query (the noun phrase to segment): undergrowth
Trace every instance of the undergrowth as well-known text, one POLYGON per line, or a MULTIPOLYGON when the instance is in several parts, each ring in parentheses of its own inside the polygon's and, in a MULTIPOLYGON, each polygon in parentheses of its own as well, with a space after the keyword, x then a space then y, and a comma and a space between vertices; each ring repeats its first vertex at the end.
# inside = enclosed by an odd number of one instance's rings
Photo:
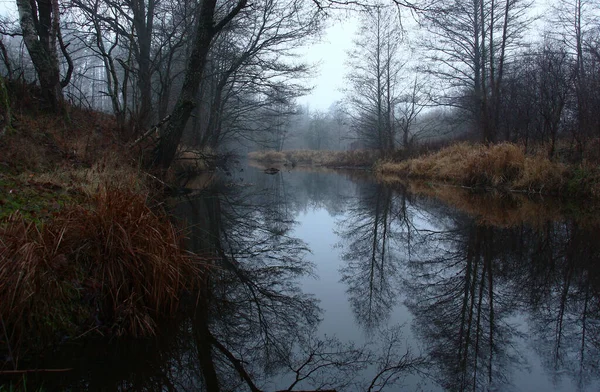
POLYGON ((110 115, 67 106, 69 117, 40 111, 27 89, 12 85, 11 95, 13 119, 11 128, 0 140, 0 356, 15 361, 29 350, 33 352, 49 343, 88 334, 146 336, 156 333, 158 319, 173 315, 183 292, 196 289, 203 279, 206 268, 201 258, 184 250, 181 232, 172 224, 157 198, 156 185, 152 175, 140 169, 140 152, 128 147, 127 140, 110 115))
POLYGON ((48 339, 58 332, 71 335, 93 328, 105 333, 118 335, 147 336, 154 334, 157 318, 174 314, 182 291, 195 289, 202 278, 205 268, 201 258, 182 250, 182 237, 164 213, 150 210, 145 195, 130 190, 107 187, 102 189, 89 200, 89 207, 71 206, 61 209, 40 226, 15 213, 0 228, 0 314, 8 332, 8 337, 13 348, 30 339, 48 339))
POLYGON ((392 182, 399 178, 413 178, 435 180, 475 188, 490 188, 531 193, 600 198, 600 171, 597 166, 584 161, 578 164, 568 164, 550 160, 544 152, 525 154, 522 147, 511 143, 504 143, 488 146, 478 144, 458 143, 431 154, 416 158, 398 162, 392 161, 377 162, 376 171, 379 177, 385 181, 392 182))

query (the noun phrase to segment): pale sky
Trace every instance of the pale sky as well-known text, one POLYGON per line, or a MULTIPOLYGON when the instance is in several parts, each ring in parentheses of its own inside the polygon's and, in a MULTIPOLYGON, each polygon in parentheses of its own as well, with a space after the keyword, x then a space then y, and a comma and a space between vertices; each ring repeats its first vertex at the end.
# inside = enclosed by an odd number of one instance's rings
POLYGON ((306 49, 305 60, 310 63, 320 63, 314 71, 315 77, 308 83, 315 87, 311 94, 298 99, 298 102, 303 105, 309 104, 311 109, 322 110, 326 110, 334 102, 343 98, 343 94, 340 90, 344 87, 344 80, 346 69, 345 63, 347 58, 346 54, 351 48, 357 27, 357 23, 355 19, 349 18, 342 22, 336 22, 324 31, 322 42, 311 46, 306 49))
MULTIPOLYGON (((343 17, 341 12, 330 22, 331 26, 325 29, 321 42, 308 46, 303 52, 303 59, 310 64, 314 64, 313 71, 313 77, 305 83, 314 87, 312 93, 298 99, 298 103, 304 106, 308 104, 312 110, 327 110, 334 102, 343 99, 344 95, 341 91, 345 84, 347 53, 351 48, 359 22, 357 15, 351 16, 348 12, 343 17)), ((0 0, 0 15, 16 17, 16 6, 14 0, 0 0)), ((543 14, 542 9, 546 8, 548 1, 538 0, 533 13, 543 14)), ((409 21, 410 17, 404 21, 409 21)))

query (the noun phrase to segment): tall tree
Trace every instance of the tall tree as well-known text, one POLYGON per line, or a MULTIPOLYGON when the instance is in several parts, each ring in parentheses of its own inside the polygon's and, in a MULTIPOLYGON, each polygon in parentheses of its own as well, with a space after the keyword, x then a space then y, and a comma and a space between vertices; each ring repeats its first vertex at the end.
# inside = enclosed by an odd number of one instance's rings
POLYGON ((394 148, 397 128, 395 113, 399 95, 398 88, 400 72, 405 64, 400 57, 400 44, 402 36, 395 8, 378 4, 371 9, 366 10, 362 15, 361 25, 354 44, 354 48, 350 53, 350 70, 347 76, 350 86, 347 92, 347 96, 353 121, 352 126, 357 135, 367 146, 383 150, 390 150, 394 148))
POLYGON ((263 0, 254 4, 251 10, 241 15, 222 32, 215 41, 210 51, 210 76, 214 82, 207 124, 202 137, 201 145, 216 148, 230 130, 224 129, 223 124, 231 114, 229 110, 233 99, 257 102, 263 104, 268 103, 274 114, 282 116, 285 112, 289 112, 290 100, 306 91, 292 80, 302 78, 307 72, 307 66, 302 63, 297 63, 295 49, 308 41, 319 32, 321 15, 303 1, 297 0, 263 0), (240 96, 250 94, 253 99, 247 100, 240 96))
POLYGON ((216 0, 204 0, 198 10, 196 33, 191 48, 191 52, 186 69, 183 85, 167 126, 162 130, 159 143, 154 154, 152 165, 167 169, 170 165, 174 158, 184 130, 192 111, 196 104, 196 99, 203 76, 209 50, 213 38, 241 12, 247 5, 247 0, 238 0, 222 19, 215 21, 216 0))
POLYGON ((503 80, 507 61, 509 54, 517 50, 522 36, 530 21, 526 12, 531 4, 530 0, 443 0, 425 16, 427 28, 431 34, 422 44, 427 51, 427 59, 425 71, 436 77, 443 87, 438 98, 439 103, 458 107, 470 113, 483 142, 496 142, 503 80))
POLYGON ((62 88, 68 84, 71 73, 67 73, 67 77, 61 81, 57 45, 59 41, 65 53, 60 30, 60 16, 58 0, 17 0, 20 24, 24 41, 36 70, 42 90, 43 97, 53 109, 58 109, 62 101, 62 88))
POLYGON ((575 96, 575 122, 572 126, 573 134, 581 149, 585 139, 593 134, 597 116, 591 104, 594 86, 590 83, 593 77, 593 69, 589 69, 593 62, 586 61, 586 44, 593 35, 598 25, 598 12, 600 8, 595 0, 566 0, 557 3, 551 20, 557 27, 553 35, 558 42, 565 45, 573 60, 573 89, 575 96))

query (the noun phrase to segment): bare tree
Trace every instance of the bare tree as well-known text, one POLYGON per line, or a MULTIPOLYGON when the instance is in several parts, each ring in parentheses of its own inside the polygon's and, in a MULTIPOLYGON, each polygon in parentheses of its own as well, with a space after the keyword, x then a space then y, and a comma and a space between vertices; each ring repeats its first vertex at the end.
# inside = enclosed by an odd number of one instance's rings
MULTIPOLYGON (((231 117, 230 102, 247 91, 263 97, 254 101, 272 102, 271 109, 282 116, 287 111, 289 101, 305 91, 293 80, 301 78, 307 73, 307 65, 295 61, 294 50, 307 42, 318 33, 322 16, 304 2, 296 0, 265 0, 254 4, 253 9, 243 13, 216 38, 210 53, 210 74, 206 76, 215 79, 212 94, 207 124, 202 136, 201 146, 217 147, 229 130, 223 128, 223 122, 231 117)), ((274 131, 281 136, 280 128, 274 131)))
POLYGON ((558 3, 554 9, 551 21, 559 27, 553 36, 558 42, 565 45, 574 62, 573 71, 573 85, 575 97, 575 122, 572 128, 573 136, 577 140, 578 148, 582 150, 586 138, 595 133, 594 125, 596 121, 597 114, 591 110, 590 100, 594 86, 589 84, 591 75, 590 62, 586 61, 586 53, 585 49, 589 38, 592 38, 594 28, 598 25, 597 12, 599 8, 597 2, 586 0, 569 0, 558 3))
POLYGON ((17 0, 20 24, 24 41, 38 76, 44 98, 53 109, 58 109, 62 103, 62 88, 69 84, 70 71, 61 82, 58 52, 58 43, 66 54, 66 48, 62 41, 60 29, 60 16, 58 0, 39 0, 33 1, 17 0))
POLYGON ((395 111, 398 100, 398 92, 399 75, 404 66, 404 62, 400 56, 400 42, 402 37, 395 8, 379 4, 373 8, 363 13, 360 27, 349 62, 351 69, 347 77, 350 85, 347 94, 352 120, 352 126, 358 138, 362 140, 370 147, 382 150, 390 150, 394 148, 397 124, 395 111))
POLYGON ((247 7, 247 0, 239 0, 229 9, 224 17, 219 20, 215 20, 216 0, 205 0, 198 9, 197 27, 186 69, 183 85, 179 97, 171 114, 171 118, 166 127, 162 130, 160 140, 153 157, 152 165, 165 169, 169 167, 173 160, 184 130, 195 104, 196 97, 203 77, 207 58, 211 43, 214 37, 243 10, 247 7))
POLYGON ((443 87, 437 97, 437 102, 441 104, 455 106, 470 112, 480 133, 482 141, 496 142, 503 80, 508 57, 518 49, 522 36, 530 21, 526 13, 531 4, 528 0, 485 1, 481 0, 447 0, 439 2, 437 6, 425 15, 426 25, 431 35, 422 44, 427 50, 427 66, 423 67, 424 71, 436 77, 443 87))

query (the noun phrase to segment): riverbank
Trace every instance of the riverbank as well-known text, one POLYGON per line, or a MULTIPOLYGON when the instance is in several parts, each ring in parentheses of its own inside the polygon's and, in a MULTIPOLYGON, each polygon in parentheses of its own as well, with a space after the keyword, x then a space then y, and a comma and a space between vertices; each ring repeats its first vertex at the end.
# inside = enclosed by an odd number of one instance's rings
POLYGON ((411 179, 436 182, 464 187, 472 190, 510 192, 558 196, 563 197, 600 199, 600 168, 595 159, 583 159, 574 164, 558 153, 554 159, 549 159, 547 151, 541 147, 534 153, 525 154, 523 147, 512 143, 502 143, 488 146, 480 144, 461 142, 417 157, 404 159, 407 155, 399 151, 391 155, 399 158, 386 158, 372 150, 340 151, 315 151, 311 150, 269 151, 252 152, 248 154, 250 161, 266 167, 270 165, 278 168, 284 166, 288 168, 303 167, 352 168, 372 169, 378 179, 388 183, 402 182, 411 179))
POLYGON ((250 152, 248 156, 250 160, 265 165, 282 165, 287 167, 306 166, 337 168, 371 168, 379 158, 380 154, 374 150, 333 151, 319 150, 289 150, 285 151, 264 151, 250 152))
POLYGON ((550 160, 544 151, 534 154, 525 154, 522 147, 508 142, 489 146, 479 144, 459 143, 427 155, 402 161, 380 161, 375 166, 375 173, 380 180, 391 183, 408 179, 417 179, 444 183, 482 190, 494 190, 558 196, 563 197, 600 198, 600 170, 597 164, 585 160, 576 164, 570 164, 556 160, 550 160))
POLYGON ((177 311, 180 295, 201 285, 206 265, 201 258, 184 250, 182 232, 172 223, 162 205, 162 190, 153 176, 141 170, 140 155, 125 144, 112 116, 68 106, 68 117, 38 111, 33 101, 12 92, 12 123, 0 139, 0 368, 16 369, 23 355, 58 341, 71 341, 84 336, 152 336, 161 318, 172 316, 177 311))

